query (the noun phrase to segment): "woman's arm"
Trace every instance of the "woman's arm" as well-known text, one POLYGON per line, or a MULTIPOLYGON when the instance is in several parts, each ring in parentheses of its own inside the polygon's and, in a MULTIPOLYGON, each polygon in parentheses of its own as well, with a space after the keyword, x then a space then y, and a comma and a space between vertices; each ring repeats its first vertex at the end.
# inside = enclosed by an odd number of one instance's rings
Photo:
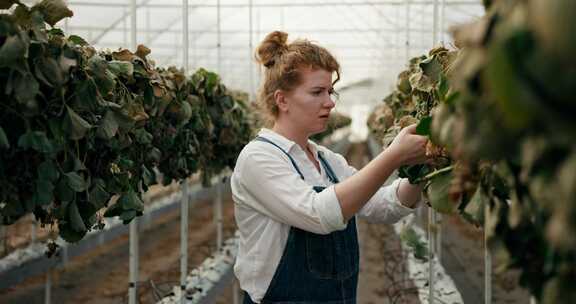
POLYGON ((416 208, 417 203, 421 201, 422 191, 425 185, 424 183, 418 184, 416 185, 412 184, 411 185, 407 179, 403 179, 400 184, 397 190, 397 195, 399 200, 401 204, 409 208, 416 208))
MULTIPOLYGON (((403 129, 396 137, 390 146, 382 152, 374 159, 354 175, 335 186, 336 195, 340 204, 344 220, 347 221, 362 208, 395 170, 402 165, 422 163, 426 162, 425 147, 427 141, 426 137, 415 134, 416 129, 416 125, 412 125, 403 129)), ((417 201, 411 186, 400 186, 404 189, 400 190, 398 194, 403 203, 411 204, 412 200, 417 201)))

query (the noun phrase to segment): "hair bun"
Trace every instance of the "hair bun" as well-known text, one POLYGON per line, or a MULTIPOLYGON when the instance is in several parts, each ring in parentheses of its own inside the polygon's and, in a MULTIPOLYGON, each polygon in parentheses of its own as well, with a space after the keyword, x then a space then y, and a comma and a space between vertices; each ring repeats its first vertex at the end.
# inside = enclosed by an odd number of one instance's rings
POLYGON ((280 31, 275 31, 268 34, 258 47, 257 52, 257 56, 256 60, 263 65, 268 68, 275 64, 275 59, 282 55, 288 48, 287 42, 288 34, 284 32, 280 31))

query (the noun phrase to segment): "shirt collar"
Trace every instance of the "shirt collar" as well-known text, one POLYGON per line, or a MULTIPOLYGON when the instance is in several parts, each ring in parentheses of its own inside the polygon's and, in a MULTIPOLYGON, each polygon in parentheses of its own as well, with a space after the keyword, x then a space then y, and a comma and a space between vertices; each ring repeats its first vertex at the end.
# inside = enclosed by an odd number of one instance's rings
POLYGON ((297 144, 293 141, 292 141, 268 128, 263 128, 259 131, 258 135, 266 138, 272 141, 287 152, 288 152, 297 144))
MULTIPOLYGON (((283 136, 270 129, 266 128, 262 128, 259 132, 258 135, 266 138, 272 141, 283 149, 288 152, 294 147, 298 145, 295 142, 290 140, 283 136)), ((308 144, 314 156, 317 158, 318 153, 321 151, 316 143, 309 139, 308 144)))

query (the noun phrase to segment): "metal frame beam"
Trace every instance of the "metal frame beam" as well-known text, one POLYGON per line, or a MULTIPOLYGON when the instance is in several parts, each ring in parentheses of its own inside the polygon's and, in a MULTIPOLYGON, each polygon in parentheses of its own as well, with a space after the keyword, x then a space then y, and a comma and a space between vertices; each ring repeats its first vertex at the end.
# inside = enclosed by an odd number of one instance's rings
MULTIPOLYGON (((328 6, 332 7, 337 6, 363 6, 400 5, 404 5, 404 0, 397 0, 395 1, 389 0, 387 1, 374 1, 354 2, 350 3, 344 2, 315 2, 287 3, 263 3, 253 4, 253 7, 258 8, 276 8, 280 7, 284 8, 299 7, 321 7, 328 6)), ((117 7, 125 7, 130 4, 113 2, 94 2, 70 1, 69 6, 82 6, 117 7)), ((146 7, 154 8, 175 9, 180 9, 182 5, 166 3, 167 4, 147 4, 146 7)), ((454 1, 446 2, 446 5, 480 5, 480 1, 467 1, 461 0, 459 1, 454 1)), ((221 4, 221 8, 245 8, 249 6, 249 4, 240 3, 236 4, 221 4)), ((216 8, 217 4, 196 4, 188 6, 191 8, 216 8)), ((421 1, 411 1, 411 4, 418 5, 431 5, 435 2, 431 0, 423 0, 421 1)))

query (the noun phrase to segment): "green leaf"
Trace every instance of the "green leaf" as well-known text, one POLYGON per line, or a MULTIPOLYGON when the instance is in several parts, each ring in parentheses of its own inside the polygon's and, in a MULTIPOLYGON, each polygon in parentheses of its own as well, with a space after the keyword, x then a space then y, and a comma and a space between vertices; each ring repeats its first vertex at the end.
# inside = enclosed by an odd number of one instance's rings
POLYGON ((457 204, 451 201, 449 195, 449 190, 453 174, 449 173, 445 173, 437 176, 433 179, 427 189, 427 195, 430 201, 430 203, 433 209, 441 213, 447 214, 451 214, 455 212, 457 208, 457 204))
POLYGON ((432 116, 428 116, 421 119, 416 128, 416 134, 424 136, 430 136, 431 132, 430 133, 430 128, 432 120, 432 116))
POLYGON ((59 198, 61 202, 69 202, 73 200, 74 198, 74 192, 68 185, 68 179, 67 177, 63 177, 57 182, 56 187, 55 196, 59 198))
POLYGON ((46 22, 52 26, 53 26, 58 22, 63 19, 67 17, 73 17, 73 11, 69 10, 66 4, 63 0, 44 0, 39 3, 33 7, 39 10, 44 16, 46 22))
POLYGON ((54 186, 50 180, 41 179, 37 179, 39 180, 36 180, 35 191, 36 197, 36 203, 42 205, 47 205, 51 203, 53 199, 53 196, 54 186))
POLYGON ((427 261, 428 257, 427 256, 427 249, 426 244, 422 241, 420 236, 417 234, 413 228, 409 226, 405 226, 400 233, 400 237, 403 242, 409 247, 413 249, 414 255, 415 258, 422 261, 427 261))
POLYGON ((76 45, 78 45, 83 46, 88 45, 88 41, 87 43, 82 37, 75 35, 70 35, 67 40, 76 45))
POLYGON ((65 34, 61 29, 57 28, 53 28, 49 30, 48 29, 48 34, 55 36, 65 36, 65 34))
POLYGON ((438 95, 440 101, 444 101, 449 90, 449 85, 448 81, 446 77, 443 73, 441 73, 440 78, 437 89, 438 95))
POLYGON ((28 56, 28 43, 22 40, 19 36, 15 35, 6 37, 4 43, 0 49, 0 67, 8 67, 25 58, 28 56))
POLYGON ((85 191, 87 186, 85 181, 83 177, 82 176, 75 172, 68 172, 70 173, 65 173, 65 175, 67 179, 67 185, 73 190, 77 192, 80 192, 85 191))
POLYGON ((10 147, 10 144, 7 137, 5 131, 4 133, 4 129, 0 126, 0 148, 7 149, 11 148, 10 147))
POLYGON ((156 176, 154 173, 154 171, 150 170, 144 165, 141 166, 142 174, 142 179, 145 185, 151 185, 156 183, 156 176))
POLYGON ((454 91, 456 92, 451 92, 446 98, 444 102, 446 104, 450 106, 453 106, 458 98, 459 98, 460 94, 458 91, 454 91))
POLYGON ((121 213, 119 218, 123 221, 124 224, 126 224, 130 222, 131 220, 137 216, 137 212, 133 210, 128 210, 130 211, 125 211, 121 213))
POLYGON ((21 148, 26 149, 30 149, 30 148, 42 153, 49 153, 53 151, 53 145, 47 137, 45 132, 41 131, 28 131, 19 138, 18 145, 21 148))
POLYGON ((58 87, 62 85, 64 81, 62 70, 60 66, 56 60, 52 58, 48 57, 41 57, 36 61, 36 65, 35 67, 37 76, 41 76, 39 78, 43 79, 46 84, 52 87, 58 87))
POLYGON ((102 120, 97 132, 98 136, 105 139, 109 139, 115 136, 119 128, 119 125, 116 118, 117 115, 113 112, 115 111, 108 110, 102 120))
POLYGON ((39 178, 42 179, 53 182, 59 179, 59 173, 58 169, 52 160, 46 160, 46 161, 39 165, 37 170, 39 178))
POLYGON ((520 63, 523 53, 530 54, 528 44, 530 34, 525 32, 520 31, 515 33, 510 37, 490 48, 490 58, 485 69, 485 78, 498 105, 503 114, 504 121, 506 125, 514 130, 522 130, 529 126, 536 118, 538 113, 537 106, 539 98, 535 94, 531 84, 523 79, 521 72, 522 68, 520 63))
POLYGON ((80 108, 92 109, 96 109, 99 105, 99 95, 97 87, 92 78, 89 78, 85 80, 78 83, 75 88, 76 101, 75 104, 80 108))
POLYGON ((79 232, 74 230, 71 225, 70 223, 61 221, 58 226, 59 234, 65 241, 71 243, 75 243, 79 241, 85 236, 87 231, 79 232))
POLYGON ((148 132, 145 129, 141 128, 143 129, 138 129, 134 131, 134 133, 136 141, 137 142, 141 144, 151 144, 153 139, 153 135, 148 132))
POLYGON ((116 203, 111 206, 107 208, 106 212, 104 213, 104 217, 113 217, 121 215, 123 211, 123 209, 120 203, 117 201, 116 203))
POLYGON ((109 62, 108 63, 108 67, 112 73, 113 73, 117 76, 122 76, 127 78, 132 76, 134 72, 134 68, 132 63, 131 62, 114 60, 109 62))
POLYGON ((68 207, 68 214, 72 229, 77 232, 83 232, 87 231, 87 229, 83 219, 82 219, 78 206, 76 202, 71 202, 68 207))
POLYGON ((39 84, 34 76, 30 72, 23 75, 19 74, 18 76, 13 79, 14 83, 14 91, 16 99, 21 103, 26 104, 27 108, 33 109, 37 106, 33 102, 36 96, 39 92, 39 84))
POLYGON ((425 176, 432 171, 429 165, 423 164, 418 164, 416 165, 412 165, 402 166, 398 169, 399 177, 402 178, 408 178, 410 183, 413 184, 417 184, 419 181, 419 179, 425 176))
POLYGON ((66 106, 67 110, 67 114, 65 122, 65 127, 67 130, 70 139, 74 140, 78 140, 83 138, 88 130, 93 127, 73 110, 70 107, 66 106))
POLYGON ((104 207, 109 200, 110 199, 110 195, 106 190, 106 186, 105 181, 99 178, 97 178, 93 180, 92 184, 92 188, 90 192, 90 203, 92 203, 98 209, 104 207))
POLYGON ((128 191, 127 193, 121 195, 121 196, 118 201, 121 205, 124 211, 125 210, 133 210, 142 212, 144 209, 144 204, 136 193, 136 192, 132 191, 128 191))

